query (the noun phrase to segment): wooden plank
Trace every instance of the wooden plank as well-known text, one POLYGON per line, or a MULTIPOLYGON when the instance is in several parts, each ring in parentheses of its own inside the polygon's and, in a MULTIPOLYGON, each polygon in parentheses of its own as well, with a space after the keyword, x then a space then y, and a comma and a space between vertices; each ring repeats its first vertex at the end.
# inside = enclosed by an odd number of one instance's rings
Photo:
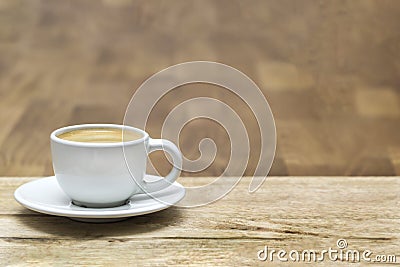
MULTIPOLYGON (((340 233, 348 237, 371 239, 393 240, 399 237, 400 215, 397 204, 400 199, 398 188, 400 182, 399 178, 273 178, 268 178, 266 184, 258 191, 251 195, 246 192, 248 182, 247 178, 225 198, 212 204, 194 209, 173 208, 157 213, 133 218, 119 223, 116 229, 110 224, 96 226, 71 221, 64 218, 44 215, 24 209, 13 199, 12 194, 17 185, 30 179, 5 178, 1 180, 1 209, 0 222, 7 230, 2 233, 2 237, 45 238, 74 238, 78 236, 93 237, 107 236, 116 238, 123 234, 125 238, 182 237, 261 238, 278 238, 294 236, 317 236, 324 238, 336 236, 340 233)), ((212 178, 184 178, 194 186, 212 178)))
MULTIPOLYGON (((336 247, 336 240, 310 237, 285 240, 228 239, 153 239, 131 240, 120 239, 99 240, 95 239, 79 241, 75 240, 27 239, 6 239, 0 240, 0 255, 1 263, 7 264, 29 266, 33 265, 46 266, 123 266, 129 265, 138 266, 256 266, 270 266, 271 262, 262 262, 257 259, 257 252, 267 246, 271 249, 280 250, 297 250, 301 251, 307 249, 322 250, 336 247)), ((398 251, 398 247, 393 246, 387 241, 375 243, 371 248, 371 240, 348 240, 350 249, 363 251, 369 247, 375 254, 391 255, 387 251, 398 251)), ((322 263, 326 266, 338 266, 339 262, 333 262, 326 258, 322 263)), ((288 263, 280 263, 276 257, 272 263, 278 266, 288 266, 288 263)), ((295 262, 291 264, 305 265, 307 263, 295 262)))

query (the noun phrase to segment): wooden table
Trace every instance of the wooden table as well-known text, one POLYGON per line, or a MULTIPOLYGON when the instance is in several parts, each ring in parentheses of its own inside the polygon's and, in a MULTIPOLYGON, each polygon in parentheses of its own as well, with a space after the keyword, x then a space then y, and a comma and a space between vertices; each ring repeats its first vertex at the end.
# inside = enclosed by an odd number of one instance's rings
MULTIPOLYGON (((371 257, 379 254, 395 255, 400 263, 400 177, 285 177, 270 177, 258 192, 254 194, 247 193, 249 178, 244 178, 236 188, 225 198, 210 205, 192 209, 172 208, 153 214, 132 218, 118 223, 100 224, 92 224, 76 222, 66 218, 45 215, 27 210, 18 204, 13 197, 14 190, 20 185, 34 178, 0 178, 0 204, 1 208, 0 225, 1 232, 0 243, 0 265, 115 265, 119 266, 128 264, 141 266, 168 265, 209 265, 213 266, 224 265, 269 265, 270 261, 263 262, 257 259, 257 253, 266 246, 271 250, 321 250, 330 248, 337 249, 337 239, 345 239, 348 244, 347 249, 364 251, 369 248, 373 253, 371 257)), ((187 184, 205 183, 213 178, 181 178, 187 184)), ((338 265, 327 258, 322 262, 328 265, 338 265)), ((275 256, 274 263, 281 263, 275 256)))

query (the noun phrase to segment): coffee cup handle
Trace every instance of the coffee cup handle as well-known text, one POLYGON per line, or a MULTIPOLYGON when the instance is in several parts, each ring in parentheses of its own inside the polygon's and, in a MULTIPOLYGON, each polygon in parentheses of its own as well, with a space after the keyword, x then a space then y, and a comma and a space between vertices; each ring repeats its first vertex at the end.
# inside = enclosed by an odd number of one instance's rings
POLYGON ((149 182, 145 181, 145 191, 150 192, 158 191, 167 187, 171 185, 179 176, 181 172, 182 164, 182 155, 176 145, 170 141, 163 139, 153 139, 149 138, 149 147, 148 154, 158 150, 162 150, 166 152, 171 155, 173 161, 173 165, 172 169, 169 174, 162 179, 153 182, 149 182))

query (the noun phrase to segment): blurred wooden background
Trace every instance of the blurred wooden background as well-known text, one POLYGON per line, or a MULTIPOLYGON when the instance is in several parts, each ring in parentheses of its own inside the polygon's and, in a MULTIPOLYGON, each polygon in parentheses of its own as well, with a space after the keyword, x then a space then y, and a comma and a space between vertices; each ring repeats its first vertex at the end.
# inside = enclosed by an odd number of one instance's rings
MULTIPOLYGON (((68 124, 99 122, 122 123, 125 108, 137 87, 149 76, 171 65, 191 60, 206 60, 222 62, 243 71, 261 87, 272 108, 276 122, 278 138, 276 158, 271 171, 271 175, 400 175, 400 55, 400 0, 334 0, 330 1, 294 0, 270 1, 198 1, 176 0, 170 1, 90 0, 73 1, 37 0, 0 0, 0 176, 35 176, 52 174, 49 141, 49 134, 54 129, 68 124)), ((198 175, 218 175, 224 168, 229 151, 226 147, 227 137, 221 127, 207 120, 200 120, 188 125, 182 133, 181 148, 190 159, 198 156, 196 140, 209 136, 215 140, 220 149, 213 165, 198 175)), ((152 116, 147 130, 155 137, 160 135, 159 128, 166 111, 191 96, 208 96, 218 98, 243 111, 245 119, 249 111, 231 95, 225 95, 216 86, 192 85, 183 87, 163 99, 152 116)), ((161 152, 151 156, 163 174, 169 166, 161 152)), ((252 146, 254 151, 246 174, 251 175, 256 160, 258 139, 254 136, 252 146)), ((254 127, 255 123, 249 122, 248 127, 254 127)))

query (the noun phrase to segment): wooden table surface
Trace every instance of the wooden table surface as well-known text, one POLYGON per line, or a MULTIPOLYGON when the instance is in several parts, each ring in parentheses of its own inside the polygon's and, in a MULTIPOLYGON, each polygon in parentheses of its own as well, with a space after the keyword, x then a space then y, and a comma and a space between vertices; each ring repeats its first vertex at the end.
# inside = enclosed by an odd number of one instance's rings
MULTIPOLYGON (((19 205, 13 198, 13 192, 20 185, 35 178, 5 178, 0 178, 0 205, 1 209, 0 222, 1 235, 0 240, 0 265, 124 265, 129 264, 141 266, 168 265, 208 265, 215 266, 266 265, 271 263, 257 260, 257 253, 267 245, 269 249, 302 250, 312 249, 320 251, 329 247, 336 248, 337 239, 346 239, 349 249, 362 251, 368 249, 373 252, 371 258, 377 255, 395 255, 400 263, 400 177, 269 177, 264 185, 254 194, 247 193, 249 178, 244 178, 233 191, 220 201, 201 207, 189 209, 173 207, 157 213, 131 218, 121 222, 105 224, 93 224, 76 222, 66 218, 46 215, 31 211, 19 205)), ((182 178, 185 184, 194 185, 210 181, 215 178, 182 178)), ((322 262, 327 265, 335 265, 339 263, 326 259, 322 262)), ((275 258, 274 263, 281 263, 275 258)))

